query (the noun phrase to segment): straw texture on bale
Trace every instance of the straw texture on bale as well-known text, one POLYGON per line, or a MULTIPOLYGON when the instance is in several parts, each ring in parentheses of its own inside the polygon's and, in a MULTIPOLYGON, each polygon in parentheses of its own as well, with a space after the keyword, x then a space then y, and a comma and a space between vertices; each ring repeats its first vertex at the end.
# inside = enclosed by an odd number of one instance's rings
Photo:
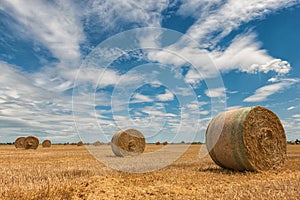
POLYGON ((271 111, 263 107, 257 106, 231 110, 220 114, 213 118, 206 131, 206 145, 210 155, 216 164, 224 168, 242 171, 246 170, 251 171, 263 171, 280 168, 284 163, 286 156, 286 137, 284 129, 279 118, 271 111))
POLYGON ((146 143, 143 134, 139 131, 135 129, 128 129, 126 130, 122 130, 114 134, 114 135, 111 141, 111 146, 112 150, 116 156, 120 156, 121 157, 129 155, 137 155, 143 153, 145 148, 146 143))
POLYGON ((24 148, 27 149, 37 149, 39 145, 39 139, 37 137, 31 136, 29 136, 25 138, 24 143, 24 148))
POLYGON ((25 137, 18 137, 15 141, 14 145, 15 145, 16 148, 24 148, 24 145, 25 137))
POLYGON ((51 141, 49 140, 45 140, 42 142, 42 146, 45 148, 47 148, 51 147, 51 141))

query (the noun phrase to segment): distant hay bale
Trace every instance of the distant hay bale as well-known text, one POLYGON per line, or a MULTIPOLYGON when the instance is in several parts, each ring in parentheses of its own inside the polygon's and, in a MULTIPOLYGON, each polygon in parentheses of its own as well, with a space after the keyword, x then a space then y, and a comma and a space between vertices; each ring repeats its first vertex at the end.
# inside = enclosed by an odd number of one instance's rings
POLYGON ((24 148, 25 146, 24 145, 25 137, 18 137, 15 141, 15 143, 14 144, 16 148, 24 148))
POLYGON ((25 138, 24 143, 24 148, 27 149, 37 149, 39 145, 39 139, 37 137, 33 136, 29 136, 25 138))
POLYGON ((161 144, 166 145, 169 143, 166 141, 161 144))
POLYGON ((100 146, 104 143, 99 142, 101 141, 97 141, 92 144, 95 146, 100 146))
POLYGON ((159 145, 160 145, 160 142, 159 141, 154 144, 159 145))
POLYGON ((255 171, 263 171, 280 168, 284 163, 286 156, 286 137, 285 132, 279 118, 271 111, 263 107, 256 106, 254 107, 240 108, 222 113, 213 118, 206 131, 206 145, 210 155, 216 164, 224 168, 242 171, 244 170, 255 171))
POLYGON ((114 134, 114 135, 111 141, 111 146, 112 150, 116 156, 120 156, 121 157, 129 155, 137 155, 143 153, 145 148, 146 143, 143 134, 139 131, 135 129, 128 129, 126 130, 122 130, 114 134))
POLYGON ((85 144, 81 141, 80 140, 77 144, 77 146, 83 146, 85 144))
POLYGON ((49 140, 44 140, 42 143, 42 147, 47 148, 51 147, 51 141, 49 140))
POLYGON ((201 144, 201 142, 194 142, 190 143, 193 145, 201 144))

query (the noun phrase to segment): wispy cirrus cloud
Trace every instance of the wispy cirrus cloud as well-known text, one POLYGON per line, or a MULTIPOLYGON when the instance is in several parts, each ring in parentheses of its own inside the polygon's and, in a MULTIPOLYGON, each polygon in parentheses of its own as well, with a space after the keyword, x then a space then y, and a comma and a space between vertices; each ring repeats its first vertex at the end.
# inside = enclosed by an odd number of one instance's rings
POLYGON ((245 102, 260 102, 265 101, 269 98, 268 97, 276 93, 280 92, 285 89, 287 89, 293 85, 294 84, 299 82, 300 80, 298 79, 284 79, 280 80, 276 83, 270 84, 257 89, 254 94, 250 96, 243 100, 245 102))
MULTIPOLYGON (((252 1, 242 0, 240 1, 230 0, 222 4, 218 1, 213 1, 212 5, 222 5, 220 6, 209 6, 210 8, 208 12, 211 11, 208 15, 201 17, 201 13, 195 24, 191 26, 187 33, 189 35, 196 40, 200 42, 203 47, 213 47, 218 44, 219 41, 226 36, 231 33, 231 31, 236 29, 240 27, 240 25, 248 22, 255 19, 264 17, 266 15, 279 9, 287 8, 300 2, 299 0, 293 0, 289 1, 283 0, 256 0, 252 1)), ((183 5, 184 6, 192 7, 196 6, 188 3, 183 5)), ((199 6, 203 2, 197 1, 199 6)))
POLYGON ((115 33, 126 30, 129 28, 146 27, 144 26, 156 27, 160 27, 163 18, 162 11, 168 7, 169 1, 167 0, 160 0, 140 1, 138 2, 134 0, 118 0, 114 1, 106 0, 97 0, 95 1, 86 1, 85 5, 83 5, 84 25, 89 30, 93 33, 103 33, 103 31, 106 31, 115 33), (122 24, 122 26, 119 25, 122 24))
POLYGON ((280 75, 287 74, 291 69, 290 64, 286 61, 270 56, 266 50, 261 48, 262 44, 256 39, 256 33, 245 33, 236 36, 231 42, 229 46, 223 49, 217 48, 211 51, 205 50, 194 44, 183 45, 184 40, 169 46, 160 51, 153 51, 148 53, 148 58, 153 61, 157 61, 164 64, 171 64, 176 66, 189 65, 193 65, 186 74, 185 77, 186 82, 191 84, 196 83, 204 79, 219 76, 219 72, 227 73, 233 70, 236 70, 253 74, 260 72, 266 73, 273 71, 280 75), (172 54, 168 53, 170 52, 175 52, 172 54))
MULTIPOLYGON (((32 134, 39 135, 42 137, 54 138, 60 136, 67 138, 72 137, 76 137, 74 126, 74 122, 72 118, 72 112, 71 97, 63 94, 64 90, 55 90, 51 87, 41 87, 40 83, 35 80, 36 77, 6 63, 0 62, 0 66, 3 73, 0 76, 0 92, 1 96, 0 107, 0 116, 2 123, 1 129, 6 135, 6 139, 13 141, 17 135, 24 135, 32 134)), ((53 82, 51 86, 55 86, 53 82)))
POLYGON ((191 16, 195 18, 196 19, 203 19, 207 17, 215 10, 216 10, 222 6, 225 2, 226 1, 220 0, 195 0, 191 1, 179 0, 181 4, 177 12, 177 14, 184 16, 191 16))
POLYGON ((244 0, 238 1, 231 0, 227 2, 215 0, 210 2, 202 1, 197 1, 189 2, 183 1, 178 11, 178 14, 187 16, 191 14, 187 12, 196 9, 203 10, 196 16, 195 12, 191 15, 198 20, 187 31, 186 36, 190 37, 199 42, 198 46, 187 41, 186 37, 181 38, 177 43, 165 48, 167 51, 155 52, 151 52, 148 56, 150 60, 154 60, 166 64, 172 64, 178 66, 186 64, 195 64, 199 70, 191 68, 186 76, 186 80, 190 83, 194 83, 202 79, 213 77, 218 75, 218 70, 212 70, 214 63, 221 72, 228 72, 233 70, 237 70, 249 73, 263 72, 266 73, 273 71, 279 74, 286 74, 290 71, 291 67, 289 63, 279 58, 275 58, 268 54, 267 50, 262 49, 262 44, 256 38, 255 33, 248 32, 239 34, 231 41, 227 47, 219 46, 222 39, 230 34, 233 30, 237 30, 240 26, 253 20, 265 17, 268 14, 294 5, 300 2, 299 0, 290 1, 280 0, 273 0, 261 1, 263 0, 248 1, 244 0), (174 58, 174 56, 167 53, 169 51, 181 56, 181 58, 174 58), (209 62, 205 54, 210 55, 213 62, 209 62), (210 50, 202 50, 207 47, 210 50))
POLYGON ((48 48, 55 57, 65 64, 69 64, 70 67, 75 64, 79 63, 81 58, 80 45, 85 39, 85 38, 79 16, 76 14, 78 13, 72 1, 58 1, 54 3, 46 1, 30 1, 26 2, 21 0, 11 1, 5 0, 1 2, 2 8, 0 7, 1 11, 5 12, 16 20, 21 26, 17 26, 21 32, 20 34, 25 34, 28 39, 32 39, 32 36, 48 48))

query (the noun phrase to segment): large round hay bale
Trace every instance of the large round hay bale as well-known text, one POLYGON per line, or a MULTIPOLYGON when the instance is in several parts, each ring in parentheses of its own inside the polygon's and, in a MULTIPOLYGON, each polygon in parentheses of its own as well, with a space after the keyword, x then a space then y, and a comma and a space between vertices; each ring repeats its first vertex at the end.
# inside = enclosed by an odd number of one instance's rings
POLYGON ((24 145, 25 137, 18 137, 15 141, 14 145, 15 145, 16 148, 24 148, 24 145))
POLYGON ((128 129, 126 130, 122 130, 114 134, 111 141, 111 146, 112 150, 116 156, 136 155, 143 153, 146 145, 145 138, 141 132, 135 129, 128 129))
POLYGON ((51 141, 49 140, 44 140, 42 143, 42 147, 45 148, 50 148, 51 146, 51 141))
POLYGON ((37 137, 31 136, 29 136, 25 138, 24 143, 24 148, 27 149, 37 149, 39 145, 39 139, 37 137))
POLYGON ((249 107, 236 109, 222 113, 213 118, 206 131, 206 144, 210 155, 216 164, 224 168, 243 171, 243 170, 256 171, 265 171, 271 169, 277 169, 283 165, 286 157, 286 137, 284 129, 279 118, 271 111, 263 107, 256 106, 254 107, 249 107))

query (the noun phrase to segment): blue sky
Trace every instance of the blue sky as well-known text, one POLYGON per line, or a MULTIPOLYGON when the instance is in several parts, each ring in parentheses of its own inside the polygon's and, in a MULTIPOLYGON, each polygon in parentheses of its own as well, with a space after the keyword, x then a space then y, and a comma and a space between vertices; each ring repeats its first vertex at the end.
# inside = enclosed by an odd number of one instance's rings
POLYGON ((35 135, 43 139, 50 139, 55 142, 75 142, 81 139, 87 143, 98 140, 108 142, 117 130, 132 127, 142 131, 148 142, 165 141, 173 142, 204 141, 204 136, 207 125, 213 116, 220 112, 240 107, 260 105, 272 110, 281 118, 289 141, 300 138, 300 56, 300 0, 259 0, 247 1, 198 0, 188 1, 178 0, 170 1, 164 0, 142 1, 126 0, 42 1, 2 0, 0 6, 0 142, 10 142, 23 135, 35 135))

